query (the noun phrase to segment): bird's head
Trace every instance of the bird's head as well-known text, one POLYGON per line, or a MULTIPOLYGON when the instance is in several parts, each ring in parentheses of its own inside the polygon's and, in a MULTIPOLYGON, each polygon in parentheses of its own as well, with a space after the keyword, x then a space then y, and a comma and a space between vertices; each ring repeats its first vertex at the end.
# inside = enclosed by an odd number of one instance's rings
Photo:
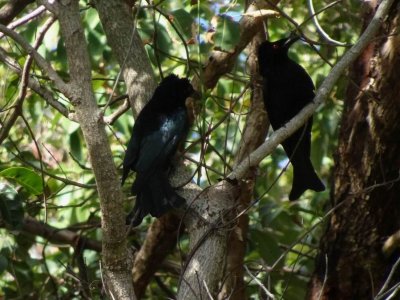
POLYGON ((277 41, 272 42, 268 41, 263 42, 259 47, 258 52, 258 59, 261 73, 267 67, 280 62, 284 60, 288 59, 288 50, 290 46, 300 39, 300 36, 292 34, 287 38, 281 39, 277 41))
POLYGON ((196 93, 193 87, 190 82, 187 78, 180 78, 174 74, 170 74, 162 80, 156 90, 157 97, 154 98, 158 99, 162 99, 163 105, 170 106, 178 106, 185 105, 186 99, 196 93))

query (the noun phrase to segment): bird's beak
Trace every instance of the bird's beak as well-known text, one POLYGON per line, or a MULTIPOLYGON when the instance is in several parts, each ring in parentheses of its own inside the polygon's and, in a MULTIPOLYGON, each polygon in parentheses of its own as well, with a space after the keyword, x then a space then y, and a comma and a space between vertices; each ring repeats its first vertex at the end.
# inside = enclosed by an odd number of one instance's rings
POLYGON ((290 49, 290 46, 301 38, 301 36, 294 33, 292 33, 287 40, 284 45, 284 47, 288 49, 289 47, 290 49))

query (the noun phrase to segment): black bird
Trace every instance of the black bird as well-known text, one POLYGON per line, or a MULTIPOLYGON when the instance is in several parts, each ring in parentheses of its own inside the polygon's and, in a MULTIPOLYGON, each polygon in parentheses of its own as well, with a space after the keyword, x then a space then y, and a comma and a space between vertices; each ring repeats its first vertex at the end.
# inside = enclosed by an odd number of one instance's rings
MULTIPOLYGON (((303 108, 308 104, 313 101, 314 95, 314 86, 312 80, 303 67, 288 57, 288 50, 291 45, 299 39, 298 35, 290 37, 273 42, 266 41, 261 44, 258 50, 259 71, 264 79, 263 88, 263 94, 265 107, 269 117, 272 128, 276 130, 283 126, 303 108)), ((289 196, 289 200, 297 200, 308 188, 317 191, 323 191, 325 187, 317 175, 310 159, 311 135, 311 130, 313 121, 312 116, 303 127, 299 129, 291 136, 284 141, 282 145, 293 166, 293 180, 292 189, 289 196)))
POLYGON ((142 110, 138 116, 134 125, 131 138, 128 144, 123 163, 122 185, 131 170, 136 171, 136 178, 131 189, 132 194, 137 196, 134 208, 127 217, 127 223, 137 227, 148 213, 158 218, 172 208, 181 206, 184 202, 183 198, 176 194, 168 179, 168 172, 171 166, 171 160, 176 152, 179 145, 186 137, 190 126, 185 102, 188 97, 194 94, 194 90, 188 79, 184 78, 181 79, 172 73, 163 80, 156 89, 151 99, 142 110))

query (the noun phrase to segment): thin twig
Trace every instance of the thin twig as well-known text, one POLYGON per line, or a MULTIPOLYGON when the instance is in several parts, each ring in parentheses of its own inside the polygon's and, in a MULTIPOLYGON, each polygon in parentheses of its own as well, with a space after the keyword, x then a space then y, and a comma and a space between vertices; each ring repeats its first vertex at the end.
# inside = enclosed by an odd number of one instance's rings
POLYGON ((213 298, 209 289, 205 280, 203 278, 203 284, 207 293, 208 296, 210 300, 214 300, 214 298, 213 298))
MULTIPOLYGON (((28 82, 28 87, 40 96, 51 106, 61 113, 64 117, 69 118, 72 122, 74 120, 70 118, 68 110, 66 106, 56 100, 53 95, 52 91, 51 91, 45 87, 40 85, 39 81, 34 76, 30 75, 28 82)), ((11 70, 21 76, 22 71, 17 61, 10 58, 6 51, 0 47, 0 60, 11 69, 11 70)))
MULTIPOLYGON (((307 0, 308 7, 310 12, 311 18, 317 30, 323 38, 333 45, 338 46, 342 46, 346 47, 351 46, 351 45, 332 39, 324 30, 319 23, 315 11, 313 4, 313 0, 307 0)), ((336 1, 334 2, 328 7, 330 7, 337 3, 341 2, 340 1, 336 1)))
POLYGON ((323 283, 320 291, 319 294, 318 300, 321 300, 323 293, 328 277, 328 256, 329 255, 325 254, 325 273, 323 283))
POLYGON ((249 275, 263 290, 268 297, 272 299, 275 299, 275 297, 262 283, 257 277, 253 275, 246 265, 244 265, 244 267, 246 271, 249 275))
POLYGON ((44 209, 44 213, 45 223, 47 223, 47 198, 45 190, 46 183, 45 185, 44 169, 43 164, 43 159, 41 151, 34 134, 31 128, 29 123, 25 117, 24 114, 21 114, 21 117, 24 122, 33 141, 38 154, 40 167, 40 171, 42 182, 42 188, 43 194, 42 192, 43 197, 44 209))
MULTIPOLYGON (((25 15, 19 19, 7 25, 7 26, 9 29, 13 29, 17 28, 17 27, 27 23, 28 22, 33 20, 42 14, 46 9, 44 6, 40 6, 31 12, 25 15)), ((4 37, 4 33, 0 33, 0 39, 4 37)))
POLYGON ((47 73, 49 77, 54 83, 59 90, 70 99, 74 99, 74 90, 66 83, 63 80, 53 68, 49 62, 42 56, 38 53, 36 49, 29 44, 26 39, 16 32, 10 29, 5 26, 0 24, 0 31, 11 38, 21 46, 27 53, 31 55, 36 62, 39 67, 46 73, 47 73))
POLYGON ((383 298, 382 296, 385 291, 387 290, 390 283, 393 277, 394 276, 397 269, 400 265, 400 257, 399 257, 391 269, 391 270, 387 278, 382 287, 378 293, 375 298, 375 300, 378 300, 383 298))
MULTIPOLYGON (((52 178, 60 181, 66 184, 67 185, 71 185, 83 188, 91 189, 95 189, 96 188, 96 184, 84 184, 65 178, 55 175, 43 169, 43 173, 48 176, 52 178)), ((28 161, 24 160, 22 155, 15 142, 9 138, 9 139, 11 143, 18 153, 19 154, 16 154, 11 151, 9 152, 12 154, 22 163, 36 170, 37 171, 41 172, 41 169, 39 168, 34 164, 28 161)))

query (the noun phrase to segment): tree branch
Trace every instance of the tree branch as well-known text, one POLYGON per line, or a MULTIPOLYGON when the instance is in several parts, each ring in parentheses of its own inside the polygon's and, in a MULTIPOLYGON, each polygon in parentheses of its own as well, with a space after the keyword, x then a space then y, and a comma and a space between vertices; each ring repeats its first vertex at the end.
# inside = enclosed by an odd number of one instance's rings
MULTIPOLYGON (((258 83, 261 79, 258 73, 257 58, 257 50, 261 42, 265 40, 265 35, 262 24, 260 24, 258 32, 249 46, 249 52, 248 65, 252 84, 251 105, 247 116, 246 121, 238 151, 236 155, 234 165, 238 164, 242 161, 264 141, 268 131, 269 124, 266 112, 264 106, 262 88, 258 83)), ((228 243, 227 263, 224 282, 222 290, 219 295, 219 299, 241 300, 246 298, 246 290, 244 280, 244 259, 246 251, 247 242, 246 238, 248 231, 249 218, 247 214, 242 214, 238 219, 237 225, 231 233, 228 243)), ((247 180, 240 182, 239 195, 237 206, 243 209, 249 206, 254 194, 254 188, 257 175, 257 167, 250 169, 246 176, 247 180)))
POLYGON ((168 213, 160 218, 155 220, 148 229, 146 239, 140 249, 135 258, 134 265, 132 273, 133 277, 135 292, 138 298, 141 299, 149 282, 164 260, 171 252, 175 247, 177 242, 180 219, 179 217, 172 213, 168 213))
POLYGON ((70 98, 73 93, 73 89, 69 85, 65 83, 62 79, 52 67, 51 64, 46 61, 46 59, 41 56, 23 37, 16 32, 12 30, 1 24, 0 25, 0 31, 11 38, 16 42, 30 55, 31 55, 38 65, 44 72, 48 74, 49 78, 53 81, 57 88, 66 96, 70 98))
POLYGON ((127 87, 127 91, 134 116, 138 114, 145 104, 151 97, 156 87, 156 82, 154 79, 153 71, 142 42, 137 31, 133 31, 135 22, 131 8, 126 1, 120 0, 113 1, 101 0, 95 0, 95 6, 99 14, 100 19, 108 41, 120 66, 123 77, 127 87))
POLYGON ((131 257, 128 250, 125 231, 120 229, 125 228, 125 214, 123 210, 123 197, 118 177, 104 125, 101 121, 101 115, 96 102, 91 83, 91 70, 89 54, 81 22, 78 0, 59 2, 58 16, 61 32, 64 40, 71 79, 70 83, 72 92, 69 98, 75 107, 77 119, 81 127, 87 146, 89 155, 96 181, 102 215, 103 248, 102 255, 104 277, 107 291, 112 299, 135 299, 130 273, 131 267, 131 257))
POLYGON ((23 220, 21 230, 29 234, 42 237, 47 240, 51 243, 55 244, 70 245, 75 248, 77 245, 79 241, 84 249, 93 250, 101 253, 101 244, 99 241, 93 240, 83 237, 79 234, 73 231, 66 229, 59 229, 38 221, 30 217, 28 217, 23 220))
POLYGON ((369 25, 355 45, 349 49, 346 53, 334 67, 318 89, 313 102, 304 108, 284 126, 274 132, 267 141, 266 141, 237 166, 228 176, 229 179, 244 179, 247 171, 251 167, 256 166, 268 155, 283 141, 298 129, 312 116, 315 111, 328 97, 330 92, 341 75, 347 68, 358 56, 361 52, 369 43, 373 39, 387 14, 390 7, 393 3, 393 0, 383 0, 380 5, 374 17, 369 25))
MULTIPOLYGON (((240 36, 239 41, 233 52, 224 52, 216 50, 212 52, 200 78, 196 76, 193 80, 194 87, 198 89, 202 84, 206 89, 210 89, 214 88, 221 76, 231 71, 238 56, 251 41, 259 29, 259 27, 267 17, 275 17, 279 16, 279 13, 272 11, 264 12, 265 13, 259 15, 255 14, 244 14, 240 22, 240 36)), ((251 5, 251 12, 254 8, 251 5)))
MULTIPOLYGON (((48 89, 40 85, 39 81, 34 77, 30 75, 28 82, 28 87, 39 95, 51 106, 61 113, 64 117, 69 118, 69 112, 67 108, 61 103, 57 101, 54 97, 52 92, 48 89)), ((0 61, 9 66, 11 70, 21 76, 22 71, 18 63, 14 60, 9 57, 4 49, 0 48, 0 61)), ((75 121, 71 117, 71 121, 75 121)))
MULTIPOLYGON (((27 23, 31 21, 41 15, 47 9, 43 6, 40 6, 33 11, 27 14, 13 22, 7 25, 8 24, 3 24, 6 25, 10 29, 14 29, 17 27, 27 23)), ((5 35, 2 33, 0 33, 0 39, 5 35)))
POLYGON ((0 11, 0 24, 6 25, 12 21, 25 7, 34 2, 34 0, 11 0, 2 7, 0 11))
MULTIPOLYGON (((16 121, 18 117, 21 113, 22 106, 26 96, 29 79, 29 74, 31 66, 33 61, 33 57, 29 54, 26 60, 25 64, 21 72, 21 79, 19 93, 18 97, 14 105, 14 110, 11 114, 7 121, 1 129, 0 134, 0 146, 4 140, 8 135, 10 130, 16 121)), ((43 26, 38 33, 38 36, 33 46, 33 49, 37 50, 41 44, 46 33, 51 26, 55 20, 54 18, 50 18, 43 26)))

